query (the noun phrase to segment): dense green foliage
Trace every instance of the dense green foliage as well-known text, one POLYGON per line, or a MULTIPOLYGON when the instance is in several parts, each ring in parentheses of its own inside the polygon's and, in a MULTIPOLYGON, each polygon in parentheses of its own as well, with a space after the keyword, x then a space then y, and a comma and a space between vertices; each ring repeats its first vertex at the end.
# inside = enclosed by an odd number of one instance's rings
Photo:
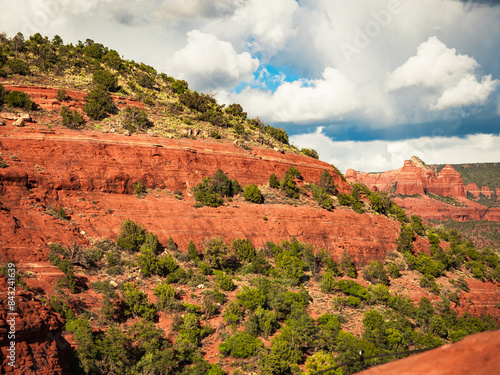
POLYGON ((254 184, 250 185, 247 185, 243 191, 243 195, 244 199, 248 201, 253 203, 260 204, 264 202, 264 198, 259 188, 254 184))
POLYGON ((20 108, 26 110, 30 110, 35 109, 35 103, 31 101, 30 96, 22 91, 15 91, 5 90, 0 83, 0 109, 4 105, 14 108, 20 108))
POLYGON ((238 331, 225 342, 219 345, 218 349, 221 354, 225 355, 229 355, 235 358, 248 358, 254 356, 259 348, 263 346, 262 342, 257 338, 243 331, 238 331))
POLYGON ((285 130, 268 125, 266 126, 265 127, 265 132, 278 141, 284 144, 289 144, 289 140, 288 135, 285 130))
POLYGON ((270 175, 269 182, 269 186, 274 189, 278 189, 280 185, 276 175, 274 173, 270 175))
POLYGON ((242 189, 236 179, 232 180, 219 168, 212 177, 206 177, 199 183, 193 189, 194 196, 198 204, 206 206, 215 207, 221 206, 223 202, 222 197, 232 197, 236 194, 240 193, 242 189))
POLYGON ((81 127, 85 122, 83 116, 76 110, 71 110, 67 107, 65 106, 61 106, 61 109, 60 114, 62 118, 62 122, 65 127, 72 129, 77 129, 81 127))
POLYGON ((117 245, 124 249, 134 251, 138 251, 143 243, 146 241, 146 229, 138 224, 127 218, 121 225, 121 230, 120 235, 116 241, 117 245))
MULTIPOLYGON (((210 277, 215 287, 203 291, 200 305, 185 301, 184 293, 171 283, 189 285, 207 284, 209 280, 198 271, 179 269, 171 273, 155 273, 162 280, 152 289, 156 301, 155 306, 137 284, 127 282, 121 285, 121 303, 109 282, 97 282, 91 287, 103 295, 100 322, 109 325, 103 333, 95 332, 88 322, 78 318, 63 301, 54 300, 53 304, 68 320, 67 329, 73 333, 78 345, 76 357, 79 366, 85 373, 117 372, 135 374, 158 367, 149 359, 159 360, 171 374, 206 373, 224 374, 219 367, 212 367, 200 359, 200 349, 212 329, 209 324, 202 324, 202 319, 211 319, 220 313, 227 326, 218 349, 221 355, 253 363, 253 370, 265 374, 294 373, 302 363, 308 372, 325 369, 338 363, 349 362, 362 347, 366 356, 438 346, 448 342, 455 342, 469 334, 495 328, 495 324, 489 316, 480 319, 467 314, 460 316, 452 309, 450 300, 459 301, 458 297, 441 295, 441 301, 433 304, 424 296, 416 306, 408 297, 391 294, 387 286, 390 267, 376 261, 369 262, 362 275, 376 285, 366 288, 354 280, 339 279, 342 273, 355 277, 356 268, 346 251, 338 264, 324 251, 314 252, 312 247, 293 238, 276 244, 270 242, 258 252, 248 239, 234 239, 230 249, 220 237, 205 241, 203 254, 198 254, 194 245, 189 244, 193 258, 203 257, 203 262, 209 270, 215 269, 210 277), (330 304, 338 313, 325 313, 315 320, 308 315, 308 306, 312 299, 304 285, 308 283, 309 273, 321 277, 321 290, 329 295, 330 304), (237 287, 235 280, 258 259, 272 257, 271 277, 250 275, 248 279, 249 285, 237 287), (173 315, 173 327, 178 333, 171 344, 152 323, 157 317, 157 311, 173 315), (344 330, 347 309, 355 309, 363 313, 363 329, 361 339, 344 330), (127 330, 123 330, 116 322, 130 317, 143 319, 127 330), (235 289, 237 295, 227 303, 228 296, 219 290, 230 292, 235 289), (272 336, 270 344, 264 345, 260 338, 272 336), (335 357, 324 353, 335 353, 335 357)), ((498 266, 500 260, 494 252, 488 250, 478 251, 469 243, 461 241, 454 232, 427 232, 432 246, 431 255, 423 254, 416 255, 407 250, 403 253, 408 265, 427 275, 437 277, 443 272, 439 264, 448 267, 446 251, 437 249, 443 236, 452 242, 450 248, 458 248, 468 257, 461 262, 485 262, 490 267, 498 266)), ((166 255, 158 256, 159 244, 154 236, 133 222, 126 225, 128 234, 144 234, 137 261, 143 275, 144 264, 154 275, 154 268, 149 268, 166 255)), ((453 283, 457 293, 468 288, 462 277, 453 283)), ((361 370, 358 362, 337 373, 349 374, 361 370)), ((369 361, 370 366, 390 361, 386 358, 369 361)), ((178 251, 174 242, 166 246, 168 251, 178 251)), ((416 235, 408 224, 410 243, 416 235)), ((54 252, 64 253, 64 248, 54 246, 54 252)), ((98 246, 107 254, 109 244, 98 246)), ((187 255, 185 262, 192 263, 187 255)))
POLYGON ((300 151, 303 155, 311 157, 315 159, 319 159, 319 156, 317 151, 311 148, 302 148, 300 151))
POLYGON ((111 113, 115 113, 116 109, 114 105, 113 101, 108 91, 104 86, 98 85, 93 88, 88 94, 86 98, 87 103, 83 107, 84 112, 91 118, 95 120, 100 120, 104 119, 107 115, 111 113))

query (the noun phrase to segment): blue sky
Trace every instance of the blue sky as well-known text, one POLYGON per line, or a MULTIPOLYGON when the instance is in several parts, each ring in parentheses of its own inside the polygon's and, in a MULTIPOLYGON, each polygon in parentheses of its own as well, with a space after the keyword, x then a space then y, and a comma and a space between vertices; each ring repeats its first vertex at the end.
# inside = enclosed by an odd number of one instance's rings
POLYGON ((259 117, 267 123, 287 129, 295 146, 317 148, 321 159, 337 166, 342 170, 378 171, 398 168, 414 154, 428 163, 500 162, 500 65, 497 60, 500 43, 500 8, 497 1, 419 0, 224 0, 153 0, 147 1, 91 0, 75 2, 68 0, 1 0, 0 29, 12 37, 20 30, 26 37, 36 32, 51 37, 58 33, 67 44, 90 38, 116 50, 125 58, 144 62, 169 75, 187 80, 193 90, 214 93, 220 103, 240 103, 251 117, 259 117))

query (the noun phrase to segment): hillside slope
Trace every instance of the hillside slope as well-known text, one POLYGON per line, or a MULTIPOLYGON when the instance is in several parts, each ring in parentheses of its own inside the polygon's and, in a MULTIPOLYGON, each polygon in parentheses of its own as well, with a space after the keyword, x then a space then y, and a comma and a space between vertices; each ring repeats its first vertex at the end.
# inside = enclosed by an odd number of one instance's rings
POLYGON ((252 183, 265 186, 272 172, 280 177, 292 165, 299 168, 306 184, 317 181, 323 169, 330 170, 340 191, 348 192, 350 188, 328 164, 300 155, 277 152, 258 146, 250 150, 215 141, 173 140, 145 135, 128 136, 90 131, 78 132, 62 129, 47 131, 34 122, 20 128, 12 125, 15 120, 6 120, 7 125, 2 128, 3 137, 0 141, 3 159, 9 160, 9 167, 0 170, 3 209, 13 217, 3 225, 18 226, 10 236, 5 235, 2 241, 8 255, 19 259, 26 256, 41 261, 47 252, 33 249, 32 245, 45 247, 54 229, 50 222, 58 221, 45 212, 51 208, 57 211, 61 206, 71 215, 71 225, 62 223, 70 239, 86 242, 84 231, 89 239, 112 238, 116 236, 121 222, 127 218, 132 218, 159 235, 162 242, 171 237, 184 248, 192 239, 199 246, 205 238, 218 234, 226 238, 247 237, 257 245, 262 245, 267 241, 293 237, 330 249, 338 258, 344 249, 361 261, 383 258, 387 252, 394 249, 399 230, 398 225, 383 216, 359 215, 348 209, 339 209, 331 212, 307 205, 298 207, 280 204, 253 205, 243 200, 232 202, 218 209, 194 208, 190 190, 205 177, 210 176, 219 168, 244 185, 252 183), (133 185, 139 181, 152 192, 142 199, 133 196, 133 185), (184 199, 176 199, 172 193, 177 190, 183 193, 184 199), (20 252, 23 245, 28 253, 20 252))

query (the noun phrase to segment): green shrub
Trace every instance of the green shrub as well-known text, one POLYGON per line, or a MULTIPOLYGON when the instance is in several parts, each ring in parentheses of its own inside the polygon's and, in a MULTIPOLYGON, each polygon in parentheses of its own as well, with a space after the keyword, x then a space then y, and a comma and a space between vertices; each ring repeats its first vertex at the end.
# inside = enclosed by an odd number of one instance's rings
POLYGON ((271 188, 278 189, 280 186, 280 184, 278 180, 276 175, 272 173, 269 179, 269 185, 271 188))
POLYGON ((244 134, 245 130, 245 129, 244 125, 240 123, 237 123, 233 125, 234 130, 237 135, 241 135, 244 134))
POLYGON ((424 235, 425 230, 423 225, 422 220, 418 215, 412 215, 410 219, 411 226, 415 233, 419 235, 424 235))
POLYGON ((254 356, 259 348, 263 347, 262 342, 258 339, 247 333, 243 331, 238 331, 225 342, 220 344, 218 348, 220 353, 226 356, 231 356, 235 358, 249 358, 254 356))
POLYGON ((106 88, 102 86, 98 85, 93 88, 88 94, 85 98, 87 102, 83 107, 84 112, 91 118, 95 120, 100 120, 106 117, 110 113, 115 113, 116 109, 114 105, 113 101, 106 88))
POLYGON ((119 90, 118 80, 115 75, 106 70, 98 70, 93 73, 92 79, 92 83, 97 86, 103 86, 106 90, 111 92, 115 92, 119 90))
POLYGON ((319 159, 319 156, 317 151, 311 148, 302 148, 300 151, 303 155, 311 157, 315 159, 319 159))
POLYGON ((215 271, 216 278, 215 281, 218 287, 223 290, 226 291, 231 291, 235 289, 235 285, 233 281, 231 276, 221 271, 215 271))
POLYGON ((256 251, 249 239, 234 239, 231 246, 239 260, 247 262, 251 262, 256 256, 256 251))
POLYGON ((369 298, 369 294, 367 290, 361 285, 352 280, 339 280, 337 283, 339 289, 345 294, 361 298, 362 300, 366 300, 369 298))
POLYGON ((182 94, 188 90, 188 84, 186 81, 180 80, 176 80, 172 79, 171 86, 172 90, 177 94, 179 95, 182 94))
POLYGON ((253 311, 259 307, 263 307, 266 301, 266 298, 263 292, 258 288, 249 288, 245 286, 237 295, 237 299, 240 305, 247 310, 253 311))
POLYGON ((30 71, 29 64, 21 59, 15 58, 7 61, 6 65, 10 71, 11 74, 16 74, 23 75, 25 76, 30 75, 30 71))
POLYGON ((215 139, 221 139, 221 137, 218 131, 219 130, 212 130, 210 133, 210 137, 214 138, 215 139))
MULTIPOLYGON (((337 362, 335 361, 335 357, 334 353, 330 353, 321 351, 319 351, 306 359, 305 366, 306 371, 303 375, 313 375, 321 371, 337 367, 337 362)), ((344 375, 344 369, 338 368, 340 369, 332 370, 326 372, 331 375, 344 375)))
POLYGON ((128 107, 128 106, 119 113, 122 117, 122 124, 124 128, 131 132, 144 131, 152 127, 154 125, 148 118, 146 111, 137 107, 128 107))
POLYGON ((139 179, 133 186, 134 193, 136 196, 140 196, 146 192, 146 188, 139 179))
POLYGON ((337 289, 336 274, 330 270, 327 270, 323 273, 321 281, 320 288, 323 293, 330 293, 337 289))
POLYGON ((329 172, 325 169, 324 169, 321 174, 318 182, 318 186, 319 186, 325 190, 328 194, 336 195, 338 192, 336 185, 334 182, 333 178, 329 172))
POLYGON ((175 298, 176 293, 174 287, 165 282, 161 282, 152 290, 157 299, 156 305, 158 309, 165 311, 171 310, 177 305, 177 301, 175 298))
POLYGON ((260 306, 259 305, 249 317, 245 325, 245 330, 253 336, 264 335, 265 338, 271 335, 279 328, 279 324, 276 317, 275 313, 260 306))
POLYGON ((354 262, 351 260, 350 255, 345 249, 344 251, 341 260, 340 265, 342 270, 348 277, 355 278, 357 277, 357 271, 354 262))
POLYGON ((270 135, 271 137, 280 142, 287 145, 289 144, 289 140, 288 135, 285 130, 268 125, 264 127, 264 129, 266 133, 270 135))
POLYGON ((130 250, 136 252, 140 249, 141 245, 146 241, 146 229, 134 222, 127 218, 121 225, 121 230, 120 235, 116 242, 118 246, 123 249, 130 250))
POLYGON ((224 242, 223 237, 215 237, 206 240, 204 246, 204 260, 208 262, 210 266, 216 269, 221 269, 225 267, 227 263, 227 257, 229 253, 229 248, 224 242))
POLYGON ((260 204, 264 202, 264 198, 259 188, 254 184, 246 186, 243 192, 243 196, 245 200, 253 203, 260 204))
POLYGON ((147 320, 151 320, 155 318, 156 312, 154 306, 150 303, 146 294, 138 289, 133 283, 127 282, 122 287, 123 291, 122 295, 126 308, 124 312, 126 316, 142 317, 147 320))
POLYGON ((439 287, 438 286, 435 281, 434 277, 430 275, 423 275, 420 279, 420 287, 429 289, 433 294, 439 295, 440 291, 439 287))
POLYGON ((137 78, 137 83, 144 88, 153 89, 155 85, 155 80, 153 76, 149 74, 144 73, 140 73, 137 78))
POLYGON ((141 272, 144 276, 148 277, 152 275, 166 276, 171 273, 174 272, 177 267, 177 264, 173 258, 173 257, 168 254, 166 254, 160 257, 156 256, 154 251, 147 247, 143 245, 141 248, 140 254, 137 261, 141 272))
POLYGON ((363 269, 363 278, 368 281, 374 284, 381 283, 385 285, 389 285, 389 279, 386 271, 382 262, 378 261, 372 261, 363 269))
POLYGON ((296 199, 299 197, 299 189, 297 185, 294 180, 294 178, 291 174, 285 173, 285 174, 281 181, 280 182, 280 189, 285 191, 285 195, 288 197, 296 199))
POLYGON ((283 279, 291 285, 296 286, 300 284, 302 279, 305 275, 304 271, 305 263, 299 258, 290 254, 288 251, 284 251, 277 255, 275 259, 275 265, 274 276, 283 279))
POLYGON ((196 200, 199 204, 214 207, 220 206, 223 202, 220 196, 225 197, 231 197, 240 192, 241 188, 236 179, 230 180, 228 176, 219 168, 213 176, 204 178, 201 183, 197 184, 197 186, 193 188, 194 196, 196 200))
POLYGON ((400 234, 397 240, 396 239, 397 246, 397 250, 403 254, 409 252, 413 251, 413 245, 412 243, 415 239, 414 232, 411 226, 407 225, 401 224, 401 229, 400 234))
POLYGON ((189 244, 187 249, 189 257, 192 261, 197 262, 199 261, 199 255, 195 245, 193 241, 191 240, 189 244))
POLYGON ((373 210, 378 213, 386 215, 391 212, 390 211, 393 204, 391 200, 385 192, 371 192, 368 196, 369 199, 373 210))
POLYGON ((30 97, 28 94, 21 91, 14 91, 10 92, 5 92, 3 100, 7 106, 12 107, 21 108, 25 110, 31 110, 35 108, 35 103, 31 101, 30 97))
POLYGON ((315 184, 311 184, 310 186, 314 199, 318 202, 321 207, 327 210, 332 211, 333 209, 333 201, 325 189, 315 184))
POLYGON ((216 104, 216 100, 208 95, 200 94, 195 91, 193 92, 183 92, 179 97, 180 103, 193 110, 203 113, 207 112, 211 107, 211 106, 216 104))
POLYGON ((241 105, 239 104, 233 104, 235 103, 228 105, 225 110, 225 112, 231 115, 236 117, 240 117, 241 119, 245 120, 247 116, 247 113, 243 111, 243 109, 241 105))
POLYGON ((239 303, 233 300, 234 301, 229 302, 223 314, 223 317, 226 322, 230 325, 234 327, 243 319, 244 315, 244 310, 241 308, 239 303))
POLYGON ((56 97, 57 100, 61 102, 69 99, 69 97, 66 91, 67 90, 62 89, 58 89, 56 97))
POLYGON ((71 111, 68 107, 62 105, 61 109, 60 114, 62 118, 62 122, 63 126, 64 126, 71 129, 77 129, 81 127, 85 122, 83 116, 76 110, 71 111))
POLYGON ((388 263, 387 266, 387 271, 390 277, 394 278, 398 278, 401 277, 401 273, 398 266, 394 263, 388 263))
POLYGON ((77 289, 76 287, 77 279, 74 273, 74 268, 69 259, 62 259, 53 251, 49 251, 49 260, 51 264, 57 267, 64 273, 64 277, 58 281, 63 287, 67 287, 71 293, 76 293, 77 289))
POLYGON ((118 71, 123 69, 123 62, 119 55, 117 51, 113 50, 109 50, 103 57, 102 55, 102 61, 107 65, 113 69, 118 71))

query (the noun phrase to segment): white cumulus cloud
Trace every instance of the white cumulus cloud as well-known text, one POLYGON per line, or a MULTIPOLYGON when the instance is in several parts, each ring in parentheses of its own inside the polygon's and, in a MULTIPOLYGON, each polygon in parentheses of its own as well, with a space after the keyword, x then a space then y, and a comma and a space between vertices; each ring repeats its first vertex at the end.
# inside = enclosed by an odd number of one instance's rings
POLYGON ((244 41, 249 48, 255 52, 260 52, 266 55, 271 56, 286 45, 287 41, 294 35, 296 31, 294 27, 294 15, 299 9, 298 3, 294 0, 248 0, 239 2, 239 6, 230 17, 219 19, 207 25, 206 29, 218 36, 222 36, 226 40, 230 40, 236 43, 244 41))
POLYGON ((188 33, 188 41, 185 47, 175 52, 172 57, 167 59, 166 66, 167 72, 171 75, 188 81, 191 87, 197 90, 204 90, 228 88, 232 88, 242 81, 247 81, 253 78, 252 72, 255 72, 259 65, 258 59, 253 57, 247 52, 237 53, 231 43, 219 40, 213 35, 202 32, 198 30, 193 30, 188 33))
POLYGON ((393 92, 405 88, 419 86, 435 89, 436 93, 435 104, 431 105, 430 109, 440 110, 445 109, 470 105, 481 105, 486 102, 490 94, 494 91, 498 81, 492 79, 491 75, 482 77, 479 82, 474 73, 478 67, 476 60, 470 56, 458 54, 454 48, 449 48, 436 37, 431 37, 425 42, 420 44, 417 50, 417 55, 410 58, 402 65, 393 71, 388 77, 385 88, 393 92))
POLYGON ((343 73, 333 68, 325 68, 321 79, 306 80, 302 79, 291 82, 284 82, 273 92, 265 90, 250 88, 244 90, 239 94, 230 94, 224 101, 232 100, 242 104, 249 114, 263 117, 266 121, 281 122, 300 122, 317 121, 326 118, 336 118, 340 119, 343 115, 352 111, 358 106, 356 88, 343 73))

